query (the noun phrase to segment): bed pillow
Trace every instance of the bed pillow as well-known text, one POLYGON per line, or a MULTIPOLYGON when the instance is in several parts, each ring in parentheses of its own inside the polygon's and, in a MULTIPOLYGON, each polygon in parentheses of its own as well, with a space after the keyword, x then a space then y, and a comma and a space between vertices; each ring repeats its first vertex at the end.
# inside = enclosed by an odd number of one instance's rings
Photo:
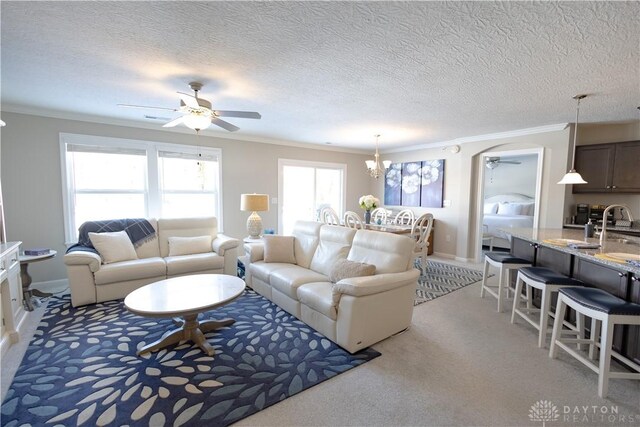
POLYGON ((118 262, 138 259, 134 246, 129 237, 125 231, 119 231, 117 232, 106 232, 98 233, 90 232, 88 233, 90 241, 99 254, 102 259, 102 264, 108 264, 118 262))
POLYGON ((168 256, 175 256, 188 255, 212 252, 212 235, 203 235, 205 236, 187 237, 168 237, 169 251, 168 256))
POLYGON ((296 264, 296 261, 294 251, 294 238, 293 236, 263 235, 264 243, 264 263, 287 263, 296 264))
POLYGON ((523 203, 521 214, 524 215, 533 216, 534 214, 535 207, 533 202, 529 203, 523 203))
POLYGON ((484 206, 484 214, 496 214, 498 209, 498 203, 485 203, 484 206))
POLYGON ((358 277, 370 276, 375 274, 376 269, 375 265, 352 261, 345 259, 341 259, 334 264, 329 275, 329 280, 334 283, 336 283, 345 278, 358 277))
POLYGON ((498 206, 497 214, 500 215, 508 216, 521 215, 522 208, 522 204, 518 203, 501 202, 498 206))

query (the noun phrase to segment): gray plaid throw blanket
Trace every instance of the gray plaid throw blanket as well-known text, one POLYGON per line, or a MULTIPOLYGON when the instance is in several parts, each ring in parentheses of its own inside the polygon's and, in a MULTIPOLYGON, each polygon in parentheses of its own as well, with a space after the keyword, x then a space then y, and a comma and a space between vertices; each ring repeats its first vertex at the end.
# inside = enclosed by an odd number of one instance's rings
POLYGON ((87 221, 80 226, 79 232, 78 242, 67 249, 67 253, 80 250, 87 250, 97 253, 91 242, 89 236, 89 232, 96 232, 94 233, 125 231, 136 248, 155 237, 156 232, 152 225, 144 218, 135 218, 133 219, 122 219, 95 221, 87 221))

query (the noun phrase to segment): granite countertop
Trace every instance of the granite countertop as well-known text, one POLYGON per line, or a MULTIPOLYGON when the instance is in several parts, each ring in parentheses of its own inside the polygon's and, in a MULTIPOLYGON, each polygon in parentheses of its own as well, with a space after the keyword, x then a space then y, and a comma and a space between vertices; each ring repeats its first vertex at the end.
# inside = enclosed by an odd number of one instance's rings
POLYGON ((535 230, 531 228, 510 228, 502 230, 506 233, 519 238, 577 256, 587 260, 609 266, 614 268, 631 272, 640 275, 640 267, 636 267, 626 262, 617 262, 610 259, 606 259, 598 257, 609 253, 618 253, 635 254, 640 255, 640 238, 633 236, 616 234, 615 232, 607 230, 607 235, 608 241, 604 242, 603 247, 595 249, 573 249, 565 245, 547 241, 550 239, 567 239, 576 240, 589 243, 599 244, 599 237, 585 239, 583 229, 541 229, 535 230), (626 239, 629 243, 623 243, 609 240, 618 238, 626 239))

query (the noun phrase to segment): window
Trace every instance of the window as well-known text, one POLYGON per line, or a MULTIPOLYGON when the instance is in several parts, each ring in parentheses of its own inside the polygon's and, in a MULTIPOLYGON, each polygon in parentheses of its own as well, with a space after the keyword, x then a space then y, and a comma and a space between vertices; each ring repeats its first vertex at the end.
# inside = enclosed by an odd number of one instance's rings
POLYGON ((65 230, 66 242, 77 241, 77 229, 84 221, 117 218, 150 217, 191 217, 212 215, 217 217, 222 228, 220 149, 216 149, 81 135, 61 134, 61 159, 63 175, 65 230))
POLYGON ((346 172, 346 165, 329 163, 299 161, 293 160, 279 159, 279 229, 282 234, 290 234, 294 224, 297 220, 317 220, 319 211, 326 206, 330 206, 340 215, 344 209, 346 186, 345 180, 346 172))

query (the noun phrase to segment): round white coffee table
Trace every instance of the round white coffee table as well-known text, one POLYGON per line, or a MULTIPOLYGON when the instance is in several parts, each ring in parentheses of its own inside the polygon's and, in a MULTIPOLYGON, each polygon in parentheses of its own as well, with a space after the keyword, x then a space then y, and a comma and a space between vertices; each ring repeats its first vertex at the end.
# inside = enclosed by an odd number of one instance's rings
POLYGON ((233 324, 235 320, 230 318, 219 320, 206 320, 200 323, 197 318, 198 314, 226 304, 239 297, 245 289, 245 281, 234 276, 218 274, 202 274, 176 277, 152 283, 133 291, 125 298, 124 303, 127 309, 135 314, 146 317, 163 318, 182 317, 182 324, 176 329, 168 331, 158 340, 147 345, 138 351, 138 355, 148 352, 155 351, 181 341, 189 340, 195 343, 211 357, 214 353, 214 349, 206 340, 205 333, 233 324))

